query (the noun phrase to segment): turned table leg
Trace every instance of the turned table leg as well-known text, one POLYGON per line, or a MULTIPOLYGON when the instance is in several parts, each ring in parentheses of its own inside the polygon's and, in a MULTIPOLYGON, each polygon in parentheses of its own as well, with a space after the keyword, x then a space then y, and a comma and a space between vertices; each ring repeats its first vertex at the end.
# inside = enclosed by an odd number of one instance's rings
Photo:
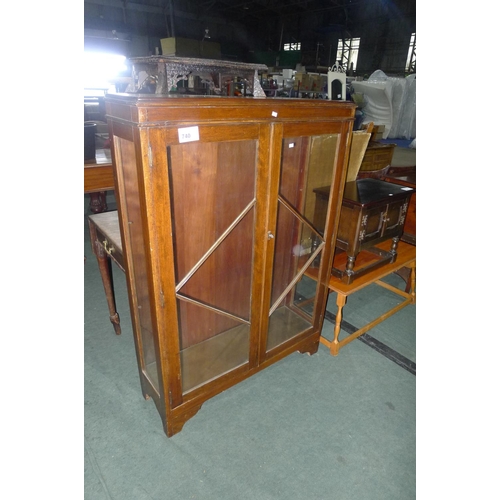
POLYGON ((119 315, 116 310, 116 306, 114 293, 112 271, 110 258, 97 238, 94 225, 90 223, 90 232, 93 250, 98 262, 99 269, 104 287, 107 302, 110 315, 110 320, 113 325, 116 335, 121 335, 121 330, 119 315))
POLYGON ((409 281, 411 285, 410 284, 410 288, 409 292, 412 298, 412 303, 416 303, 416 262, 413 262, 411 266, 410 267, 410 277, 409 281))
POLYGON ((334 335, 333 341, 330 346, 330 353, 335 356, 339 354, 339 341, 338 339, 341 327, 342 315, 342 310, 346 302, 346 296, 339 293, 337 295, 337 299, 336 303, 338 307, 335 324, 334 335))
POLYGON ((97 254, 97 258, 100 272, 104 287, 110 315, 110 320, 113 325, 116 334, 119 335, 121 334, 120 318, 116 310, 116 306, 114 293, 112 273, 111 263, 111 259, 108 257, 101 244, 97 244, 98 249, 97 254))
POLYGON ((101 191, 99 192, 89 193, 90 199, 90 209, 94 214, 101 213, 107 210, 106 191, 101 191))
POLYGON ((392 238, 392 242, 390 252, 392 255, 392 257, 390 261, 391 263, 395 261, 397 256, 397 250, 400 238, 399 235, 398 237, 394 237, 392 238))
POLYGON ((354 274, 354 266, 356 258, 356 255, 348 255, 347 258, 345 273, 349 278, 354 274))

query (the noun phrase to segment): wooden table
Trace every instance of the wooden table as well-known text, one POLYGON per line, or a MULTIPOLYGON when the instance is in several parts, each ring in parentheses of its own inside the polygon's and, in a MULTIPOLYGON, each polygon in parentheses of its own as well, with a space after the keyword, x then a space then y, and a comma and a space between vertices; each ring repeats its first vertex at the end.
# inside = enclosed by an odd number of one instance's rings
POLYGON ((91 242, 93 252, 97 259, 100 272, 104 287, 110 315, 110 320, 114 328, 117 335, 121 334, 120 320, 116 307, 112 274, 112 261, 114 261, 122 271, 125 271, 125 267, 122 248, 122 243, 117 210, 103 213, 91 215, 88 218, 91 242))
MULTIPOLYGON (((338 293, 336 303, 338 308, 336 317, 333 342, 321 336, 319 341, 329 348, 332 355, 337 356, 341 348, 408 305, 416 303, 416 246, 400 241, 396 260, 381 267, 377 268, 348 284, 344 283, 340 278, 332 275, 329 281, 329 291, 338 293), (348 296, 364 288, 374 283, 391 291, 398 295, 402 296, 405 300, 341 340, 339 340, 343 310, 348 296), (410 285, 408 293, 380 280, 386 276, 402 269, 407 267, 410 271, 410 285)), ((306 274, 313 279, 317 280, 318 269, 310 268, 306 274)), ((381 250, 390 251, 391 241, 386 241, 378 245, 381 250)), ((341 262, 334 262, 334 265, 340 266, 341 262)))
POLYGON ((114 176, 110 149, 96 149, 96 160, 84 161, 84 193, 90 195, 90 210, 94 213, 99 213, 107 210, 106 196, 106 192, 114 190, 114 176))

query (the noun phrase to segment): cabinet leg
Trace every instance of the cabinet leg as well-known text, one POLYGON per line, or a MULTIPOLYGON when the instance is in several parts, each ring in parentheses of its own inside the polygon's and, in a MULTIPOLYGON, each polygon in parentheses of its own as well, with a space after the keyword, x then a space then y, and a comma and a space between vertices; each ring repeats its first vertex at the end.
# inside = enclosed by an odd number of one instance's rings
POLYGON ((302 354, 314 355, 318 350, 319 348, 319 340, 317 340, 298 349, 298 352, 302 354))
POLYGON ((164 431, 169 438, 181 431, 185 423, 190 419, 195 416, 202 406, 203 402, 194 403, 192 402, 182 407, 173 409, 173 410, 168 416, 162 417, 163 421, 163 425, 164 431))
POLYGON ((332 342, 330 346, 330 353, 334 356, 338 355, 339 351, 339 341, 338 339, 341 327, 342 315, 342 311, 344 306, 346 302, 346 296, 339 293, 337 295, 337 299, 336 303, 338 307, 335 324, 334 333, 334 337, 332 342))

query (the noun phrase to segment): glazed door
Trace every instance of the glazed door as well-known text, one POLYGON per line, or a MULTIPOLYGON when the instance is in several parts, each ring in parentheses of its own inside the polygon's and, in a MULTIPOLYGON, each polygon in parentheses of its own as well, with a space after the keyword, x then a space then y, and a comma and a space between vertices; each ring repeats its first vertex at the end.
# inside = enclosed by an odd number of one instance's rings
MULTIPOLYGON (((307 275, 317 274, 324 256, 325 240, 324 229, 327 223, 328 211, 323 211, 324 221, 314 217, 316 200, 315 189, 325 186, 331 186, 334 181, 339 182, 342 172, 342 165, 337 165, 337 157, 339 145, 339 125, 311 124, 304 126, 288 125, 283 127, 283 137, 281 141, 281 159, 279 167, 279 176, 274 180, 272 190, 275 194, 275 204, 270 223, 273 228, 270 232, 273 258, 271 273, 272 277, 270 295, 267 312, 268 316, 267 338, 265 344, 265 352, 268 353, 274 349, 279 349, 300 335, 306 335, 318 328, 322 300, 319 281, 312 279, 307 275)), ((338 200, 333 197, 329 204, 335 204, 338 200)))
POLYGON ((171 203, 175 280, 175 293, 177 304, 182 393, 186 393, 217 378, 234 369, 250 362, 250 344, 252 333, 252 318, 259 314, 259 304, 252 306, 252 289, 254 281, 255 242, 256 221, 258 216, 257 187, 259 180, 259 126, 206 126, 197 128, 199 139, 168 146, 167 153, 171 203))

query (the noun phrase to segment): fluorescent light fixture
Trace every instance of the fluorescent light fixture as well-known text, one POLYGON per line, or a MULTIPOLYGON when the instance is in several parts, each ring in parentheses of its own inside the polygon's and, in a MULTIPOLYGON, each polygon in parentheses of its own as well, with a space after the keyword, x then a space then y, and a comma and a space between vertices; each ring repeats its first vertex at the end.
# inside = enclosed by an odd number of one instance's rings
POLYGON ((84 63, 83 67, 84 73, 84 89, 108 89, 114 85, 110 80, 117 77, 120 73, 127 70, 126 61, 126 57, 121 55, 96 52, 84 52, 84 63))

